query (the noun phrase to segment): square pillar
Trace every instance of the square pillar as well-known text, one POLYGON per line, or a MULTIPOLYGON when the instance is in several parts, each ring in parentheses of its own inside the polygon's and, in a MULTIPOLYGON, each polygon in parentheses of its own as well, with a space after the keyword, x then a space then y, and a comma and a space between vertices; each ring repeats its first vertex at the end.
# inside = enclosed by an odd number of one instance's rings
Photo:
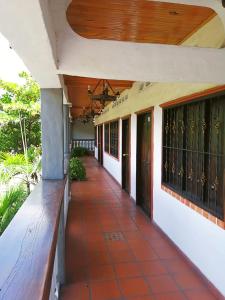
POLYGON ((62 89, 54 88, 52 89, 41 89, 41 111, 42 133, 42 179, 64 179, 64 142, 63 101, 63 94, 62 89))
POLYGON ((70 140, 69 135, 69 127, 70 123, 69 114, 69 106, 68 104, 64 104, 63 106, 64 122, 64 152, 65 154, 69 154, 70 150, 69 149, 70 140))

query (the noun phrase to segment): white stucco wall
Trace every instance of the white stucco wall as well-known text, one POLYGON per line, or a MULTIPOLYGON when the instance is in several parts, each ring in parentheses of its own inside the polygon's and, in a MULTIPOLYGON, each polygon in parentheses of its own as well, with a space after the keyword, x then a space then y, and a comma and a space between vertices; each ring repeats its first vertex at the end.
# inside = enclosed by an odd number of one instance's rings
POLYGON ((154 111, 154 117, 155 121, 154 126, 154 171, 153 178, 154 182, 153 187, 153 197, 154 201, 153 206, 153 214, 154 220, 159 226, 173 241, 193 262, 210 281, 225 295, 225 231, 196 212, 183 204, 161 189, 161 165, 162 157, 161 153, 162 145, 162 109, 157 106, 154 111))
POLYGON ((130 182, 131 180, 130 193, 131 197, 136 201, 136 157, 137 149, 136 145, 137 141, 137 115, 132 113, 130 121, 132 123, 130 124, 131 128, 130 144, 131 149, 130 154, 131 155, 130 160, 130 182))
POLYGON ((95 157, 98 161, 98 149, 99 148, 95 147, 94 154, 95 157))
MULTIPOLYGON (((122 136, 122 120, 119 120, 119 158, 117 159, 110 155, 106 152, 103 150, 103 165, 106 170, 114 177, 119 184, 122 184, 122 167, 121 163, 122 159, 122 142, 121 144, 122 136)), ((104 150, 104 142, 105 144, 104 137, 105 127, 103 125, 103 148, 104 150)))
POLYGON ((93 139, 95 138, 94 133, 94 126, 93 122, 90 122, 86 124, 84 124, 81 122, 77 120, 73 123, 72 135, 73 139, 93 139))
MULTIPOLYGON (((161 189, 162 134, 162 109, 158 106, 154 106, 154 151, 153 182, 153 217, 154 221, 199 269, 215 286, 219 290, 225 295, 225 231, 204 217, 182 203, 161 189)), ((137 115, 132 113, 131 118, 131 197, 136 200, 136 147, 137 125, 137 115)), ((113 177, 121 184, 121 140, 122 132, 120 119, 120 157, 119 161, 104 152, 104 166, 113 177)))

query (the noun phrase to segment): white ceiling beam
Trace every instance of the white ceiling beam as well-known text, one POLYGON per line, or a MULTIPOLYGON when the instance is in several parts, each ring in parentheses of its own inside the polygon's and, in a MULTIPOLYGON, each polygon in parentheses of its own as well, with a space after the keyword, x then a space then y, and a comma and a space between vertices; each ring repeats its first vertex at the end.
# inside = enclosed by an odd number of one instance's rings
POLYGON ((54 43, 55 38, 53 30, 51 28, 51 21, 47 5, 48 1, 44 0, 39 1, 37 0, 11 0, 9 1, 0 1, 0 31, 8 40, 12 48, 16 51, 35 79, 38 81, 42 88, 56 88, 61 87, 57 73, 56 58, 56 48, 52 47, 54 43))
MULTIPOLYGON (((66 10, 70 1, 66 0, 55 0, 51 1, 54 8, 53 12, 53 20, 57 34, 58 68, 58 73, 78 76, 102 78, 139 81, 166 82, 197 82, 225 84, 225 49, 216 49, 153 44, 149 44, 126 42, 86 39, 81 37, 72 30, 67 21, 66 16, 66 10)), ((218 1, 216 0, 209 0, 216 6, 218 1)), ((198 2, 205 2, 210 3, 206 0, 201 0, 198 2)), ((186 1, 175 1, 180 3, 186 1)))

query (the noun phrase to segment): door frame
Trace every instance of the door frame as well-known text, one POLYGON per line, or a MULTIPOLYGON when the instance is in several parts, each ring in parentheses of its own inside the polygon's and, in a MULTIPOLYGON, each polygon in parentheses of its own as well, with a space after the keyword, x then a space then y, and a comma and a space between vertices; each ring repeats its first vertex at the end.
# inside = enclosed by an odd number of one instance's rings
POLYGON ((103 156, 104 158, 103 153, 103 124, 99 124, 98 127, 98 161, 101 166, 103 166, 103 156), (100 142, 99 139, 99 135, 100 137, 100 142), (99 154, 100 152, 100 156, 99 158, 99 154), (101 126, 101 130, 100 128, 101 126))
MULTIPOLYGON (((136 137, 137 139, 138 127, 138 116, 139 116, 146 113, 151 113, 151 124, 150 135, 151 133, 150 145, 151 149, 150 150, 150 158, 149 158, 151 162, 150 167, 150 183, 149 181, 150 187, 150 193, 149 197, 150 201, 150 215, 149 217, 152 222, 153 220, 153 195, 154 175, 154 107, 148 107, 150 108, 143 109, 136 112, 135 113, 137 117, 136 132, 136 137)), ((138 138, 136 141, 136 166, 137 168, 138 151, 138 138)), ((137 187, 138 183, 137 174, 137 169, 136 170, 136 204, 138 204, 137 193, 137 187)))
POLYGON ((128 150, 129 158, 129 191, 124 190, 130 195, 131 191, 131 115, 128 115, 121 118, 121 126, 122 130, 121 135, 122 135, 121 144, 122 142, 121 149, 121 180, 122 178, 121 182, 122 190, 123 188, 123 121, 128 120, 129 124, 129 133, 128 131, 129 139, 129 152, 128 150))

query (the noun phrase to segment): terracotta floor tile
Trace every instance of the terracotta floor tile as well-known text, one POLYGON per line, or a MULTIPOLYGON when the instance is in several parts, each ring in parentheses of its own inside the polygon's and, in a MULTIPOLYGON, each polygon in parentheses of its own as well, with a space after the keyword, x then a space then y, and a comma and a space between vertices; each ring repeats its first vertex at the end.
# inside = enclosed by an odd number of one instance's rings
POLYGON ((115 280, 108 280, 110 281, 106 281, 92 282, 90 286, 91 286, 91 288, 92 300, 120 300, 122 295, 121 294, 117 284, 115 280))
POLYGON ((123 231, 123 233, 127 241, 134 241, 141 242, 145 241, 143 236, 142 236, 138 230, 135 230, 131 231, 123 231))
POLYGON ((126 300, 155 300, 154 296, 150 295, 146 295, 144 296, 130 297, 126 297, 126 300))
POLYGON ((164 264, 165 264, 169 272, 174 274, 187 273, 191 271, 192 269, 192 267, 180 258, 176 259, 164 260, 164 264))
POLYGON ((158 259, 158 257, 154 251, 150 248, 143 247, 142 249, 134 249, 133 252, 138 262, 139 261, 145 261, 158 259))
POLYGON ((213 296, 209 290, 199 290, 201 291, 195 290, 191 290, 193 291, 185 291, 184 293, 188 300, 215 300, 217 299, 214 295, 213 296))
POLYGON ((153 299, 158 300, 185 300, 186 298, 183 293, 179 292, 170 292, 166 293, 158 294, 154 296, 155 298, 153 299))
POLYGON ((141 267, 143 274, 147 276, 154 275, 158 275, 167 274, 168 272, 166 268, 162 262, 158 260, 153 260, 151 261, 143 262, 141 263, 141 267))
POLYGON ((69 205, 68 217, 66 231, 66 272, 67 286, 62 287, 62 300, 184 300, 202 299, 207 300, 215 299, 206 283, 200 275, 196 273, 192 265, 188 263, 167 238, 134 203, 127 194, 91 156, 83 159, 87 172, 88 181, 80 182, 73 182, 71 186, 72 198, 69 205), (113 233, 122 232, 122 239, 109 241, 104 234, 109 232, 113 233))
POLYGON ((122 278, 133 277, 142 276, 142 274, 140 264, 136 263, 122 263, 118 264, 115 264, 114 266, 116 274, 116 275, 118 278, 122 278))
POLYGON ((178 291, 178 288, 172 277, 168 275, 162 275, 158 276, 153 276, 147 277, 147 281, 148 281, 150 286, 153 293, 161 293, 170 292, 174 292, 178 291))
POLYGON ((86 248, 88 252, 92 251, 93 252, 99 252, 97 251, 104 252, 108 250, 108 249, 107 245, 105 241, 99 241, 95 242, 89 241, 90 242, 86 241, 86 248))
POLYGON ((194 272, 190 272, 188 273, 180 274, 176 274, 174 277, 174 279, 178 285, 181 289, 189 289, 198 288, 203 289, 206 287, 206 283, 204 282, 202 278, 201 278, 196 274, 194 272))
POLYGON ((88 271, 89 279, 92 280, 104 280, 113 279, 115 278, 115 274, 112 266, 110 265, 98 265, 96 266, 91 266, 88 271))
POLYGON ((129 279, 123 279, 119 280, 119 284, 121 288, 122 292, 122 294, 126 297, 137 296, 141 297, 140 296, 148 295, 150 293, 149 288, 147 284, 143 278, 133 278, 129 279))
POLYGON ((135 262, 136 260, 135 256, 134 255, 131 250, 120 250, 118 251, 110 251, 110 253, 113 263, 132 262, 135 262))
POLYGON ((78 284, 71 284, 66 286, 61 289, 61 299, 64 300, 75 300, 73 299, 80 300, 90 300, 90 289, 88 284, 84 284, 80 283, 78 284))
POLYGON ((119 241, 109 241, 107 244, 110 251, 123 250, 128 250, 129 248, 129 246, 127 242, 125 241, 121 241, 117 240, 119 241))
POLYGON ((88 274, 87 269, 86 267, 74 267, 69 269, 67 266, 66 282, 69 283, 78 283, 87 282, 88 278, 88 274))
POLYGON ((90 265, 100 265, 111 264, 111 258, 108 252, 106 251, 100 251, 96 252, 90 251, 88 255, 87 262, 90 265))

